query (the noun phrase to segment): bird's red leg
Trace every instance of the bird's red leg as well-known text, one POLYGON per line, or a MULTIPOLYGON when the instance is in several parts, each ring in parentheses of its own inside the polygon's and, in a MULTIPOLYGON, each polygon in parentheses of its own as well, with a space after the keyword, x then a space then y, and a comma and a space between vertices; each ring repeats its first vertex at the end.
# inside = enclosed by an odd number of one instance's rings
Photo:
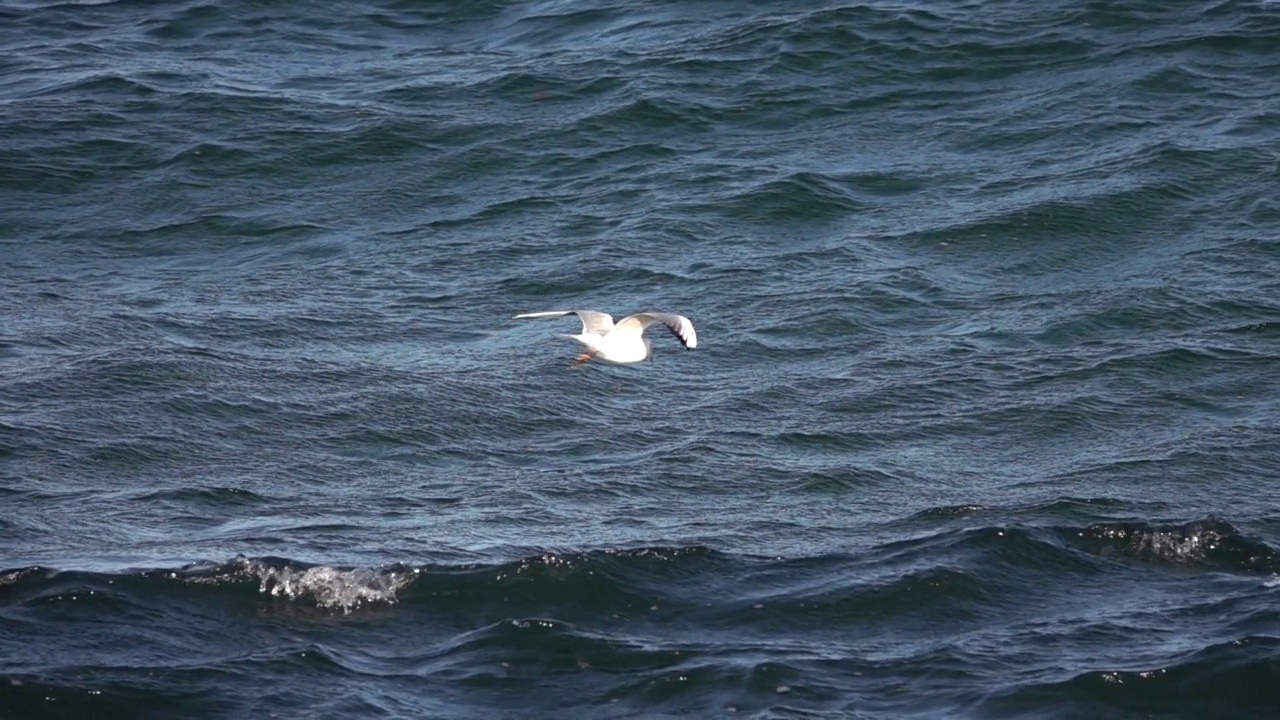
POLYGON ((575 362, 575 366, 579 366, 588 361, 591 357, 589 353, 584 353, 577 356, 575 362))

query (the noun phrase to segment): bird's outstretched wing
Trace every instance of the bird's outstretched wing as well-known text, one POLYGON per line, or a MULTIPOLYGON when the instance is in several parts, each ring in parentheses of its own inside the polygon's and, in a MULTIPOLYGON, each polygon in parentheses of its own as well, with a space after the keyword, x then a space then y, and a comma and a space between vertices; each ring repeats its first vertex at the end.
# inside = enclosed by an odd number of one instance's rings
POLYGON ((514 315, 514 319, 556 317, 571 315, 577 315, 583 323, 582 333, 587 334, 605 335, 615 328, 612 318, 609 314, 597 311, 579 310, 569 311, 548 311, 514 315))
POLYGON ((641 335, 648 326, 659 322, 665 325, 681 342, 686 348, 692 350, 697 346, 697 336, 693 324, 687 317, 676 314, 647 312, 630 315, 619 322, 615 327, 614 332, 629 334, 641 335))

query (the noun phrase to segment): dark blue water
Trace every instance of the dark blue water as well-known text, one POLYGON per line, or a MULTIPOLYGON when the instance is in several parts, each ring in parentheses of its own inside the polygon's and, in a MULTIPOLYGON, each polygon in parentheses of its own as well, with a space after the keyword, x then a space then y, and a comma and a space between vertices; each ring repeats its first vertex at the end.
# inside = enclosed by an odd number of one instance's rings
POLYGON ((0 717, 244 717, 1275 718, 1280 709, 1280 5, 1270 2, 605 3, 601 2, 154 3, 131 0, 94 4, 0 3, 0 717), (655 328, 653 363, 572 367, 574 320, 511 320, 514 313, 575 309, 682 312, 698 326, 694 353, 655 328))

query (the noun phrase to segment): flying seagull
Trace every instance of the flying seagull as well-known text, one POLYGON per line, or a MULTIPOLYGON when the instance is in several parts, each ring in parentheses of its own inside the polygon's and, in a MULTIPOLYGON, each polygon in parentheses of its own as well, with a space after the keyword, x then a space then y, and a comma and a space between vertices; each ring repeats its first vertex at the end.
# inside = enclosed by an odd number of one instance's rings
POLYGON ((576 358, 576 366, 594 358, 618 364, 639 362, 650 356, 650 342, 642 337, 646 328, 655 323, 662 323, 676 336, 687 349, 692 350, 697 346, 696 332, 690 320, 682 315, 651 312, 633 314, 615 324, 610 314, 594 311, 579 310, 575 311, 549 311, 515 315, 515 319, 554 317, 577 315, 583 323, 581 334, 565 336, 581 342, 587 350, 576 358))

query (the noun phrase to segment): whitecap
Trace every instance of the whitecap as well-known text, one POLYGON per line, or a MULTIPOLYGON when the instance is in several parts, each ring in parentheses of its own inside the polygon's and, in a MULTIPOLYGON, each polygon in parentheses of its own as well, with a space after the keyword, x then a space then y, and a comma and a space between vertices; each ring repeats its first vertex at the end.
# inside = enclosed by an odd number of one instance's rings
POLYGON ((398 601, 398 593, 420 574, 418 569, 382 569, 362 568, 342 569, 323 565, 306 568, 284 566, 276 567, 262 561, 244 559, 244 571, 259 578, 261 593, 293 600, 312 600, 320 608, 341 609, 345 613, 366 605, 379 603, 394 604, 398 601))

